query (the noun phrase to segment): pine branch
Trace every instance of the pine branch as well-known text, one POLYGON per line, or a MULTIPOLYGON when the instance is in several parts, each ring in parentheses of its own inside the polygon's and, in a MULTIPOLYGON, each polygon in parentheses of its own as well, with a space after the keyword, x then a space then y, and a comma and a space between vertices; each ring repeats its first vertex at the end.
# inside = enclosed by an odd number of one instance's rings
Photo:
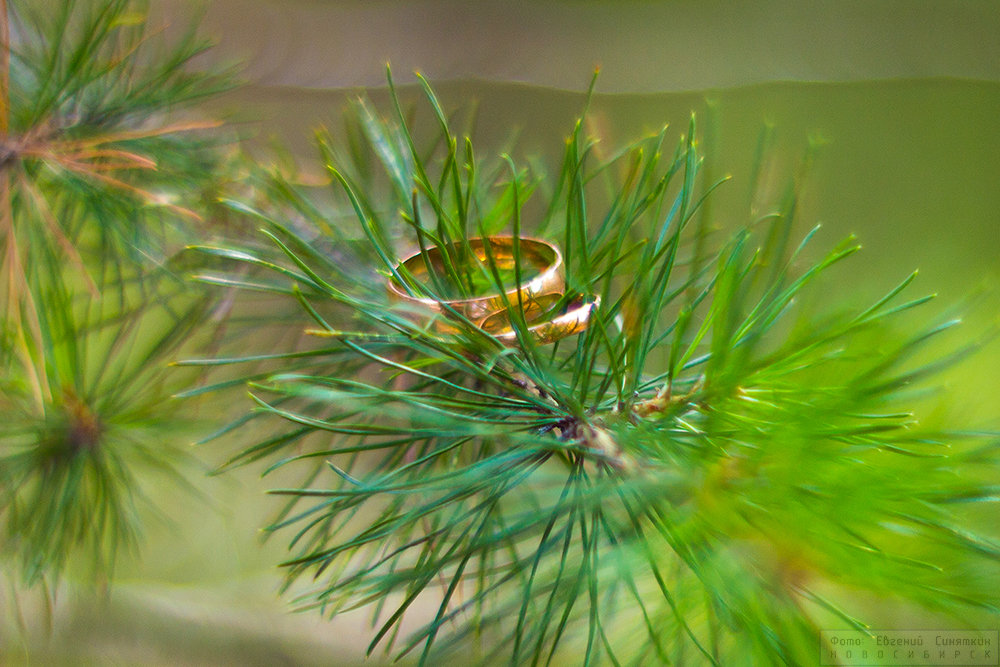
POLYGON ((71 572, 108 579, 120 554, 135 547, 148 502, 142 494, 151 476, 163 476, 188 487, 181 472, 199 469, 178 445, 191 419, 187 409, 166 400, 198 376, 165 372, 169 357, 212 336, 203 322, 212 300, 180 279, 189 266, 175 254, 211 210, 195 198, 181 205, 176 198, 214 190, 225 160, 222 137, 209 132, 219 124, 184 112, 192 103, 229 85, 228 75, 198 74, 183 67, 206 47, 192 35, 175 44, 164 44, 146 27, 145 4, 125 0, 105 2, 32 3, 19 1, 0 4, 0 234, 3 242, 3 324, 0 334, 0 409, 4 416, 0 431, 0 551, 13 577, 33 586, 71 572))
MULTIPOLYGON (((977 532, 956 506, 996 498, 974 467, 996 459, 990 437, 921 427, 908 406, 910 386, 927 382, 951 357, 908 365, 915 349, 949 329, 947 322, 900 335, 895 320, 928 299, 901 300, 912 276, 867 308, 810 313, 798 303, 860 248, 851 237, 814 262, 806 259, 814 230, 792 247, 798 194, 794 185, 776 209, 714 248, 703 201, 719 183, 704 182, 694 118, 671 154, 663 152, 666 129, 599 161, 579 120, 571 133, 550 201, 530 202, 539 180, 505 157, 497 168, 473 153, 468 136, 457 136, 429 84, 420 79, 427 110, 440 131, 431 156, 420 152, 394 88, 390 113, 380 116, 367 101, 356 105, 358 132, 346 153, 327 133, 320 136, 320 156, 359 224, 353 237, 327 220, 288 184, 279 188, 296 222, 283 221, 278 197, 266 211, 248 208, 276 246, 272 253, 235 244, 198 248, 202 253, 269 273, 272 278, 244 286, 294 297, 306 310, 301 325, 318 337, 313 349, 270 355, 271 369, 248 375, 256 412, 232 429, 251 443, 231 462, 268 461, 268 471, 293 466, 306 470, 304 485, 272 491, 287 502, 270 530, 292 530, 287 582, 314 581, 296 600, 330 615, 368 605, 376 609, 371 646, 427 662, 478 644, 482 662, 543 663, 571 656, 586 663, 800 664, 813 661, 819 622, 866 628, 848 601, 851 589, 942 611, 997 608, 996 592, 953 577, 954 568, 996 573, 995 539, 977 532), (565 259, 567 292, 547 315, 552 318, 576 299, 594 299, 586 330, 547 346, 532 336, 523 300, 503 297, 509 340, 472 321, 447 296, 506 291, 512 286, 493 255, 472 259, 471 241, 506 231, 514 237, 514 284, 520 284, 519 240, 526 230, 558 241, 565 259), (390 279, 435 302, 430 309, 389 301, 384 285, 390 279), (424 257, 427 278, 404 274, 408 245, 424 257), (403 620, 416 615, 423 626, 407 639, 397 637, 403 620), (329 324, 346 311, 356 322, 347 332, 329 324), (332 231, 343 262, 321 249, 332 231), (440 268, 429 262, 428 245, 441 247, 440 268), (528 209, 544 213, 533 229, 524 223, 528 209), (262 420, 277 430, 260 436, 262 420)), ((236 358, 187 362, 191 365, 239 364, 236 358)), ((210 282, 239 284, 217 273, 210 282)))

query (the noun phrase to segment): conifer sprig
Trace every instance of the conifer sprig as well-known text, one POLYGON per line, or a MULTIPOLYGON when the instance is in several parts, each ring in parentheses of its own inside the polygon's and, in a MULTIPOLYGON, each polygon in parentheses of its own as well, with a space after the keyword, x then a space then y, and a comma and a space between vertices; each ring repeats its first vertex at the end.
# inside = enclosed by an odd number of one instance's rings
POLYGON ((32 584, 61 576, 68 569, 108 579, 118 554, 134 546, 141 525, 139 511, 149 477, 163 473, 181 482, 182 442, 187 408, 169 403, 169 397, 195 376, 166 375, 166 363, 199 328, 207 338, 214 322, 202 323, 210 301, 179 278, 177 251, 189 241, 197 223, 207 220, 228 157, 215 122, 191 112, 192 104, 229 86, 230 74, 197 73, 186 66, 207 47, 193 32, 175 41, 165 40, 160 26, 147 26, 147 4, 130 0, 48 2, 12 1, 0 3, 0 223, 0 306, 4 315, 0 330, 0 414, 0 553, 12 578, 32 584))
MULTIPOLYGON (((269 461, 268 469, 301 467, 304 483, 272 492, 288 501, 269 530, 289 533, 288 584, 312 579, 296 600, 330 615, 362 606, 373 609, 372 652, 380 645, 400 656, 474 650, 477 661, 546 664, 566 656, 592 663, 800 664, 815 661, 818 624, 865 629, 864 609, 848 602, 853 589, 948 613, 975 608, 996 613, 997 591, 978 584, 996 574, 1000 543, 977 531, 960 509, 968 502, 991 502, 995 495, 973 466, 996 464, 992 443, 922 426, 906 405, 907 391, 940 365, 907 365, 907 356, 951 327, 947 321, 899 338, 893 321, 928 299, 902 299, 912 275, 867 308, 807 313, 796 302, 859 247, 851 237, 815 261, 806 260, 815 230, 792 247, 796 191, 710 252, 711 230, 699 207, 718 183, 703 183, 694 119, 671 152, 664 152, 669 130, 638 141, 602 163, 579 121, 571 133, 549 202, 528 207, 538 179, 505 157, 497 170, 474 155, 469 137, 456 135, 430 86, 420 79, 428 107, 441 132, 430 155, 420 152, 394 88, 392 109, 383 117, 365 101, 356 106, 368 157, 344 158, 329 134, 320 138, 322 159, 359 223, 350 263, 332 262, 316 241, 323 235, 259 211, 254 213, 284 259, 233 246, 201 247, 201 252, 259 267, 273 277, 244 286, 284 293, 304 306, 303 325, 317 336, 315 348, 268 356, 273 369, 248 377, 256 425, 269 416, 278 429, 252 442, 234 461, 269 461), (527 232, 559 242, 567 263, 567 300, 595 299, 587 330, 546 347, 533 340, 518 303, 507 303, 516 344, 508 346, 439 300, 445 289, 469 290, 469 261, 460 250, 474 237, 527 232), (399 257, 432 244, 454 249, 440 273, 419 286, 399 275, 399 257), (429 313, 389 302, 383 284, 391 276, 421 295, 438 295, 444 330, 429 313), (421 628, 402 638, 402 620, 413 616, 421 628), (368 179, 380 166, 388 183, 368 179), (329 317, 352 315, 350 327, 329 317), (528 211, 545 212, 530 225, 528 211)), ((505 291, 496 261, 483 261, 494 291, 505 291)), ((229 285, 243 280, 216 273, 210 280, 229 285)), ((234 359, 190 361, 192 365, 240 362, 234 359)))
MULTIPOLYGON (((164 401, 171 391, 195 380, 196 375, 171 372, 166 365, 201 326, 210 302, 170 275, 156 277, 156 301, 143 299, 123 307, 115 298, 79 299, 79 294, 65 288, 65 275, 55 275, 31 284, 44 298, 45 308, 39 310, 40 335, 45 345, 47 363, 40 384, 49 398, 39 406, 23 375, 7 373, 0 382, 0 402, 6 419, 0 429, 0 517, 4 519, 3 554, 16 560, 20 575, 29 585, 72 569, 77 575, 107 580, 119 555, 136 549, 143 522, 144 489, 158 476, 190 488, 184 476, 201 470, 181 447, 186 429, 190 440, 195 432, 187 406, 164 401)), ((122 288, 101 283, 100 290, 106 294, 122 288)), ((155 277, 145 276, 147 289, 155 277)))
POLYGON ((188 112, 194 103, 231 86, 231 73, 200 73, 185 66, 209 47, 193 31, 169 44, 161 37, 162 27, 148 27, 146 3, 129 0, 102 2, 29 3, 16 0, 6 4, 0 19, 14 37, 3 46, 9 65, 9 86, 3 90, 4 133, 0 139, 0 172, 3 178, 2 235, 6 252, 4 259, 7 311, 20 309, 29 326, 33 317, 26 268, 43 259, 48 247, 57 247, 93 293, 101 271, 113 270, 129 278, 150 258, 159 263, 178 246, 177 231, 204 216, 204 196, 210 196, 219 179, 205 177, 221 171, 220 137, 209 132, 220 123, 188 112))

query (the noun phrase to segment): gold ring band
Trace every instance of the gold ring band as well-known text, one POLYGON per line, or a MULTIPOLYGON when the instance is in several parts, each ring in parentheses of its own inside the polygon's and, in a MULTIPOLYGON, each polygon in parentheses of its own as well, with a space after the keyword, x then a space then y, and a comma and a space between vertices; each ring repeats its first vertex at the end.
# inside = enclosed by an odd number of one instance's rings
MULTIPOLYGON (((561 339, 581 332, 587 329, 592 311, 600 305, 600 296, 595 296, 593 300, 588 302, 581 297, 572 302, 560 313, 539 322, 528 321, 528 332, 534 339, 537 344, 543 345, 555 342, 561 339)), ((509 325, 496 333, 491 332, 497 340, 509 347, 517 342, 517 334, 509 325)))
POLYGON ((565 301, 565 273, 561 251, 552 244, 538 239, 497 236, 471 239, 442 248, 437 246, 417 252, 400 261, 394 276, 387 280, 388 291, 393 299, 416 306, 432 313, 434 328, 443 333, 454 333, 457 327, 446 316, 458 313, 506 346, 517 345, 518 336, 511 323, 508 308, 519 308, 529 334, 537 344, 548 344, 587 329, 592 311, 600 305, 600 297, 587 301, 581 295, 553 313, 554 308, 565 301), (474 278, 481 277, 488 289, 495 289, 496 281, 493 270, 507 274, 520 269, 520 283, 502 292, 496 291, 482 295, 476 295, 474 278), (440 298, 416 296, 415 291, 445 291, 463 270, 469 283, 463 287, 475 296, 454 299, 446 293, 440 298), (402 280, 413 286, 412 290, 404 286, 402 280))
POLYGON ((434 271, 437 276, 445 276, 450 264, 453 269, 456 262, 470 277, 470 281, 484 275, 491 287, 494 279, 489 272, 490 263, 500 272, 515 271, 516 257, 520 259, 521 283, 505 291, 463 298, 432 298, 415 296, 394 276, 388 280, 388 289, 392 297, 407 303, 417 304, 439 313, 458 312, 478 327, 489 317, 505 310, 507 304, 521 304, 525 311, 543 311, 565 292, 564 266, 561 252, 555 245, 538 239, 499 236, 469 239, 467 243, 451 243, 445 253, 438 245, 413 254, 398 263, 397 272, 404 279, 408 278, 429 290, 435 286, 429 271, 434 271))

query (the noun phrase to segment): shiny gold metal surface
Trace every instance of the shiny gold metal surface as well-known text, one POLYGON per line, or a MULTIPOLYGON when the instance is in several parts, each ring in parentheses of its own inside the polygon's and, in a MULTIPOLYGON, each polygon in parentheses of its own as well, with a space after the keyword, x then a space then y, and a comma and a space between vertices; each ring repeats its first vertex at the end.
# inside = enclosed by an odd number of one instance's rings
MULTIPOLYGON (((599 295, 589 302, 581 298, 571 302, 563 312, 536 322, 526 319, 528 324, 528 331, 538 344, 544 345, 581 332, 587 329, 592 312, 600 303, 599 295)), ((508 347, 517 343, 517 334, 509 324, 495 333, 484 327, 483 328, 508 347)))
MULTIPOLYGON (((388 280, 388 289, 392 297, 406 303, 422 306, 432 311, 446 315, 453 311, 459 313, 477 326, 481 326, 484 320, 506 308, 505 303, 522 304, 526 312, 530 309, 537 311, 544 310, 543 304, 553 304, 565 291, 564 265, 561 253, 553 244, 537 239, 519 238, 517 249, 523 273, 530 276, 529 280, 502 293, 496 292, 455 299, 437 299, 412 295, 394 276, 388 280)), ((398 272, 410 276, 417 283, 432 287, 428 266, 439 275, 444 275, 446 263, 466 255, 464 269, 480 270, 476 262, 488 267, 487 250, 491 255, 498 271, 513 271, 515 267, 515 254, 514 237, 471 238, 467 244, 453 244, 445 254, 436 246, 410 256, 400 262, 398 272)), ((450 329, 445 317, 440 325, 450 329)))
POLYGON ((396 300, 426 311, 436 330, 442 333, 453 333, 457 330, 454 315, 459 314, 507 346, 517 345, 517 335, 511 323, 508 308, 520 308, 530 334, 538 344, 547 344, 586 330, 592 312, 600 303, 599 297, 589 302, 580 296, 556 313, 551 312, 562 300, 566 289, 562 255, 557 247, 545 241, 527 238, 518 238, 516 250, 514 237, 471 238, 467 244, 452 244, 445 253, 436 246, 409 256, 396 267, 402 280, 429 287, 435 282, 429 271, 434 271, 438 277, 446 275, 446 266, 474 274, 490 264, 489 255, 498 272, 509 272, 515 269, 515 257, 519 256, 522 275, 529 278, 503 292, 494 292, 462 298, 439 299, 415 296, 394 276, 388 280, 388 292, 396 300))

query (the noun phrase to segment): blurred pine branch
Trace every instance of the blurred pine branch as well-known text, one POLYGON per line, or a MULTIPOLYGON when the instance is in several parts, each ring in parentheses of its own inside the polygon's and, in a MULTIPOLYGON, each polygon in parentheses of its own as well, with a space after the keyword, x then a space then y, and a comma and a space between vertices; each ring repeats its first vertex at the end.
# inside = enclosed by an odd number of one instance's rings
POLYGON ((167 399, 196 376, 166 372, 166 365, 184 344, 207 338, 206 326, 194 333, 207 314, 212 299, 184 281, 185 260, 176 253, 196 233, 204 236, 229 159, 217 121, 203 116, 193 105, 231 85, 231 73, 202 73, 186 65, 208 47, 194 32, 167 41, 160 26, 147 25, 147 4, 125 0, 101 2, 33 2, 14 0, 0 7, 0 231, 3 246, 2 305, 5 316, 0 338, 4 371, 0 381, 0 516, 2 527, 1 553, 15 564, 14 577, 32 584, 72 570, 106 579, 120 550, 134 548, 141 525, 139 510, 149 474, 165 474, 180 482, 198 467, 183 463, 181 408, 167 399))

